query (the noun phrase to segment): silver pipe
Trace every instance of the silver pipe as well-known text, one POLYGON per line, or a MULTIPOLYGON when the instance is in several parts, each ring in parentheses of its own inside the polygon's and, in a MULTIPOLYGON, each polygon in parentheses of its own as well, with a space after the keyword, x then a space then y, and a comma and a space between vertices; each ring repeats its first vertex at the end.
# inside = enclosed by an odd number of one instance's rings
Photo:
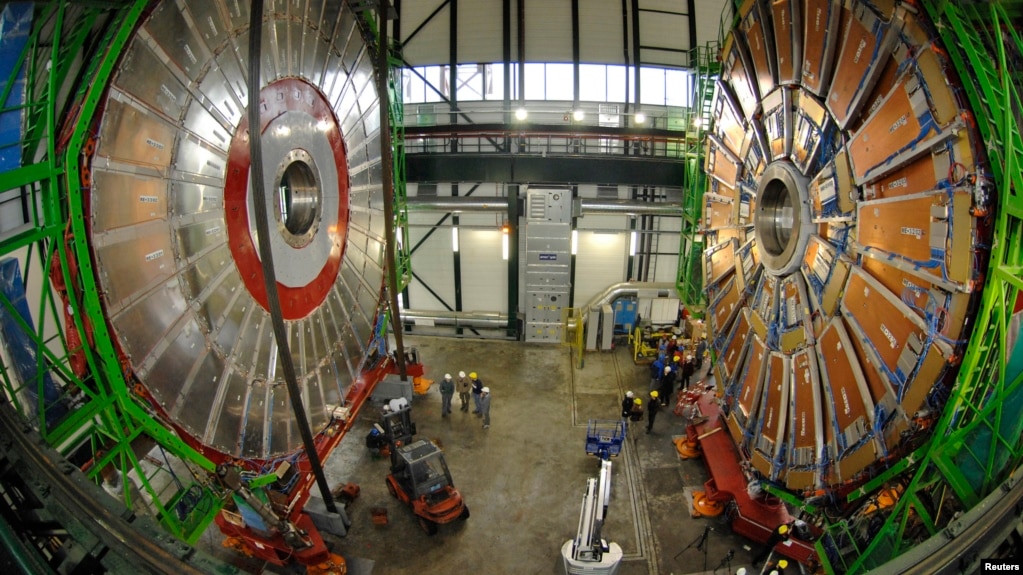
POLYGON ((465 212, 469 211, 478 212, 508 212, 508 199, 503 197, 471 197, 446 196, 436 197, 429 196, 427 197, 408 197, 406 201, 408 210, 420 212, 428 211, 451 212, 465 212))
POLYGON ((682 217, 682 203, 653 203, 644 201, 624 200, 579 199, 578 215, 595 214, 651 215, 672 216, 682 217))
POLYGON ((622 282, 612 285, 594 296, 583 309, 587 310, 593 307, 611 303, 616 299, 626 296, 632 296, 650 298, 663 298, 678 297, 675 284, 668 282, 622 282))
POLYGON ((406 324, 415 325, 417 321, 432 321, 434 325, 461 327, 502 328, 508 327, 509 315, 491 312, 462 312, 421 310, 402 310, 401 319, 406 324))

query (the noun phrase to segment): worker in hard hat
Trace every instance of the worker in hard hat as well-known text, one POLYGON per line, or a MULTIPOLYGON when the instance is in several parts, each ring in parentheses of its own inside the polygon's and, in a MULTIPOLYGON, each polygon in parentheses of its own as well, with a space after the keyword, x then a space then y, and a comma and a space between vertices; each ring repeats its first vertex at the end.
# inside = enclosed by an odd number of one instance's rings
POLYGON ((681 372, 681 387, 683 390, 687 390, 690 384, 690 380, 695 371, 695 358, 690 354, 685 357, 682 363, 681 372))
POLYGON ((481 400, 480 396, 484 387, 483 383, 479 378, 477 372, 472 372, 468 375, 471 381, 471 392, 473 396, 474 404, 475 408, 473 413, 482 416, 481 409, 481 400))
POLYGON ((772 531, 760 553, 754 558, 752 563, 755 567, 762 563, 770 554, 777 544, 788 540, 791 536, 791 526, 788 524, 780 524, 772 531))
POLYGON ((451 412, 451 404, 455 389, 455 385, 453 380, 451 374, 445 374, 440 386, 440 391, 442 399, 442 417, 447 417, 451 412))
POLYGON ((648 421, 647 426, 646 433, 650 435, 657 413, 659 412, 661 405, 659 399, 659 392, 656 390, 650 392, 650 401, 647 410, 647 417, 648 421))
POLYGON ((461 412, 468 412, 470 399, 470 393, 472 385, 470 379, 464 371, 460 371, 458 374, 458 378, 456 384, 457 391, 458 391, 461 404, 461 412))
POLYGON ((707 342, 706 337, 701 337, 699 341, 696 346, 695 361, 696 361, 695 368, 697 372, 702 369, 703 365, 703 361, 705 354, 707 350, 707 342))
POLYGON ((659 384, 657 389, 658 393, 658 402, 662 405, 667 405, 670 396, 673 390, 676 379, 676 368, 670 365, 665 365, 662 371, 662 374, 659 380, 659 384))
POLYGON ((635 397, 631 400, 632 404, 629 411, 628 422, 629 420, 630 435, 634 428, 633 424, 642 420, 644 411, 642 398, 635 397))
POLYGON ((625 396, 622 402, 621 407, 621 419, 628 419, 630 415, 635 396, 632 391, 628 391, 625 396))
POLYGON ((483 419, 483 423, 482 427, 487 430, 490 426, 490 419, 491 399, 489 387, 482 387, 480 395, 480 409, 483 419))
POLYGON ((780 575, 785 575, 790 562, 786 559, 782 558, 775 561, 768 562, 763 571, 769 574, 780 575))

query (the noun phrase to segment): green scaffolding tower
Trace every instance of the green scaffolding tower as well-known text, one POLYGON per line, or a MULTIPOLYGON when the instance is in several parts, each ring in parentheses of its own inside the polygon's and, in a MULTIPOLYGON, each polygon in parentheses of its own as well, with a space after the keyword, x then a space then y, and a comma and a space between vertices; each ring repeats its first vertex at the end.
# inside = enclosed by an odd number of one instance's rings
POLYGON ((686 133, 684 155, 686 180, 683 189, 683 207, 679 253, 679 266, 676 287, 682 301, 693 314, 700 315, 706 303, 703 292, 702 269, 702 256, 704 245, 700 229, 702 212, 703 197, 707 184, 707 177, 704 168, 704 142, 706 134, 711 130, 713 119, 713 100, 716 80, 720 70, 718 58, 719 42, 710 42, 692 50, 689 54, 693 72, 693 94, 685 129, 686 133))
MULTIPOLYGON (((8 151, 17 150, 21 165, 0 173, 0 190, 18 194, 24 207, 23 222, 0 232, 0 261, 15 262, 20 290, 0 291, 0 303, 7 318, 4 339, 22 341, 23 357, 33 360, 35 369, 22 369, 16 359, 0 361, 0 393, 23 418, 32 423, 44 442, 66 458, 80 463, 88 479, 98 483, 120 476, 119 491, 128 509, 144 509, 175 537, 190 543, 198 539, 221 507, 221 500, 206 473, 215 467, 151 412, 136 390, 128 383, 102 309, 87 242, 85 200, 92 177, 80 160, 93 143, 92 120, 121 52, 149 2, 79 4, 67 2, 36 3, 28 8, 31 21, 27 40, 3 88, 1 114, 21 115, 19 140, 5 143, 8 151), (146 464, 145 445, 182 464, 192 473, 174 473, 171 467, 146 464), (66 107, 59 91, 77 78, 79 82, 66 107), (9 96, 23 85, 23 102, 12 105, 9 96), (96 53, 80 69, 82 53, 96 53)), ((40 542, 52 536, 40 533, 40 542)))

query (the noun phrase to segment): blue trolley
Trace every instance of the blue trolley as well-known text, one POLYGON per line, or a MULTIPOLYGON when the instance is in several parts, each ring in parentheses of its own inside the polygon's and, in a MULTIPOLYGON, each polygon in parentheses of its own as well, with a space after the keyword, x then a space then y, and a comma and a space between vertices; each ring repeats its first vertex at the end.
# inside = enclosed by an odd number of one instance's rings
POLYGON ((619 455, 626 433, 625 420, 589 420, 587 429, 586 446, 586 454, 599 456, 602 460, 607 460, 611 457, 619 455))

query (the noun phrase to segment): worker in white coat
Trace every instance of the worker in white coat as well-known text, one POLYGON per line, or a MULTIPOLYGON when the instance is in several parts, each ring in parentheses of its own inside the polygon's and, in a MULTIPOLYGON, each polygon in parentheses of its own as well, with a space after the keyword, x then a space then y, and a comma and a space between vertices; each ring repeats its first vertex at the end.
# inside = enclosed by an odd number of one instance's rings
POLYGON ((480 396, 480 408, 483 418, 483 428, 487 430, 490 426, 490 419, 491 399, 489 387, 483 387, 480 396))

